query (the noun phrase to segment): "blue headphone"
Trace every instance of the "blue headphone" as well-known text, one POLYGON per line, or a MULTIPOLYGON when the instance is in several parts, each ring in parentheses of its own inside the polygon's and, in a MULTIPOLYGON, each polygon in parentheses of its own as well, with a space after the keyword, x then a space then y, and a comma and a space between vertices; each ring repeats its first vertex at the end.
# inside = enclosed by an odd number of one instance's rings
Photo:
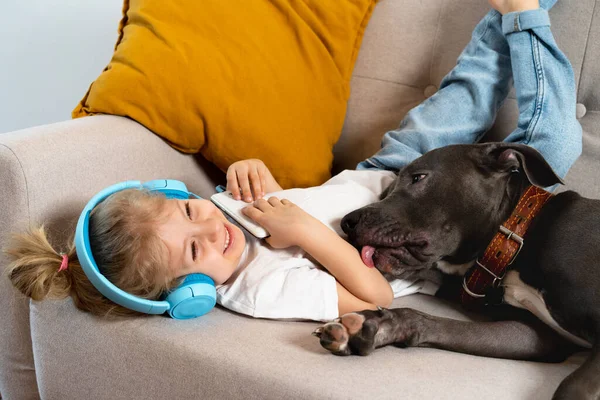
POLYGON ((147 182, 143 184, 139 181, 127 181, 110 186, 99 192, 88 202, 80 216, 76 227, 75 242, 77 255, 83 270, 90 281, 100 293, 115 303, 132 310, 149 314, 162 314, 166 312, 174 319, 186 319, 198 317, 208 312, 216 305, 216 290, 214 282, 210 277, 199 273, 187 275, 183 282, 176 288, 170 291, 163 300, 157 301, 143 299, 128 293, 118 288, 101 274, 92 254, 89 237, 89 217, 93 208, 113 193, 132 188, 161 192, 171 199, 189 199, 191 195, 199 199, 200 197, 188 191, 184 183, 176 180, 168 180, 162 179, 147 182))

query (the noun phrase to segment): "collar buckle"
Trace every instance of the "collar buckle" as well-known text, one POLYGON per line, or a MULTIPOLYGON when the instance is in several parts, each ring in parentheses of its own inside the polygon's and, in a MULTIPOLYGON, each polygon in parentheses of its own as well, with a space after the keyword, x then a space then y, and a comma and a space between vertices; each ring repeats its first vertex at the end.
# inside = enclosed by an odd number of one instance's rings
MULTIPOLYGON (((512 257, 510 261, 507 265, 511 265, 512 264, 523 247, 524 243, 524 239, 513 231, 510 230, 503 225, 500 225, 499 230, 503 234, 507 235, 507 240, 511 240, 511 239, 519 245, 519 247, 516 252, 512 257)), ((482 266, 487 271, 491 273, 491 272, 484 267, 482 266)), ((482 264, 477 263, 480 265, 482 264)))
MULTIPOLYGON (((499 231, 503 234, 507 236, 507 240, 512 240, 517 243, 519 247, 508 263, 507 266, 512 264, 523 247, 524 243, 524 239, 513 231, 510 230, 503 225, 499 225, 499 231)), ((486 272, 494 278, 492 285, 495 289, 498 287, 506 275, 507 269, 504 269, 502 275, 500 276, 497 275, 489 269, 477 259, 476 263, 482 270, 486 272)), ((466 280, 466 274, 463 278, 462 286, 466 293, 472 297, 479 298, 483 298, 487 296, 484 294, 479 294, 474 292, 469 289, 466 280)))

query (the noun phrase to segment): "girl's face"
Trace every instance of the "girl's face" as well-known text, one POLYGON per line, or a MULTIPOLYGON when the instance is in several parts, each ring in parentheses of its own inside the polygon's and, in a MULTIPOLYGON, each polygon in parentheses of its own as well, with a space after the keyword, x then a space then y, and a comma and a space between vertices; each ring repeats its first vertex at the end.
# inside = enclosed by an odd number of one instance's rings
POLYGON ((169 199, 166 206, 166 217, 158 227, 158 233, 165 244, 168 251, 169 269, 171 276, 175 278, 192 273, 204 273, 213 279, 217 285, 222 284, 232 275, 238 265, 246 244, 244 235, 240 228, 228 221, 220 210, 208 200, 198 199, 183 200, 169 199))

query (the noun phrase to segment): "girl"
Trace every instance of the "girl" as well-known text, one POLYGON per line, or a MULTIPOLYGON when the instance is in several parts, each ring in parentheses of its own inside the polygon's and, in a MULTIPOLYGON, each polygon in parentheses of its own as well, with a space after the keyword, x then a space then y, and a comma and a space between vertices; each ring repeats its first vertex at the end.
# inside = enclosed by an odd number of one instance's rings
MULTIPOLYGON (((143 298, 156 299, 178 283, 181 277, 193 273, 203 273, 212 278, 217 286, 217 299, 219 303, 235 311, 256 317, 328 320, 351 311, 389 306, 393 298, 392 288, 377 270, 365 266, 358 251, 340 237, 339 221, 346 213, 377 200, 381 192, 394 178, 394 174, 387 171, 346 171, 319 187, 283 191, 260 160, 245 160, 233 164, 228 171, 228 188, 235 190, 239 182, 251 182, 256 196, 264 192, 282 193, 287 199, 259 199, 244 212, 267 229, 271 235, 266 241, 270 246, 245 233, 232 222, 210 201, 201 199, 171 199, 137 189, 124 190, 111 195, 92 210, 89 224, 91 249, 101 273, 120 289, 143 298), (289 198, 303 206, 298 208, 289 198)), ((45 231, 41 228, 30 233, 16 236, 7 251, 16 259, 8 268, 9 277, 17 288, 33 299, 72 297, 78 308, 100 315, 133 313, 106 299, 91 285, 77 260, 73 244, 62 254, 55 251, 45 238, 45 231)), ((397 294, 406 294, 421 289, 425 284, 398 280, 395 284, 397 294)))
MULTIPOLYGON (((360 253, 340 238, 339 221, 347 212, 377 200, 380 194, 393 180, 395 172, 426 151, 448 144, 477 142, 490 127, 514 77, 520 114, 518 127, 506 140, 528 144, 540 151, 559 174, 563 177, 581 152, 581 128, 575 118, 575 91, 573 73, 569 62, 556 46, 550 32, 547 11, 539 8, 538 0, 489 0, 494 8, 475 28, 472 39, 459 58, 457 66, 445 77, 437 93, 407 114, 399 130, 386 133, 381 151, 359 165, 359 171, 346 171, 317 188, 282 191, 264 164, 256 159, 233 164, 227 171, 227 187, 236 197, 255 204, 245 209, 246 214, 271 232, 267 247, 244 233, 207 200, 169 200, 137 190, 116 193, 94 209, 90 222, 93 253, 103 274, 120 288, 137 296, 154 299, 174 285, 178 278, 193 271, 210 275, 218 285, 218 301, 228 308, 257 317, 329 320, 347 312, 389 306, 393 291, 376 269, 365 267, 360 253), (272 192, 286 198, 259 199, 265 192, 272 192)), ((74 245, 70 245, 63 257, 46 240, 44 230, 17 236, 8 252, 16 258, 8 270, 13 284, 32 299, 72 296, 78 308, 100 315, 133 313, 103 298, 87 280, 76 260, 74 245)), ((436 287, 420 281, 393 281, 394 296, 420 291, 432 293, 436 287)), ((556 0, 541 0, 542 7, 549 9, 556 0)))

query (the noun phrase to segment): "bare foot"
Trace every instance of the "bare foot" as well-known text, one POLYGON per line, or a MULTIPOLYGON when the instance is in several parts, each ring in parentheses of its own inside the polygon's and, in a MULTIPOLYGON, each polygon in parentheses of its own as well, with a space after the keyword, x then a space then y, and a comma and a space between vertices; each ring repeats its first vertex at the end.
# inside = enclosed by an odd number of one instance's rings
POLYGON ((492 8, 493 8, 499 12, 503 15, 510 12, 532 10, 540 8, 539 0, 488 0, 492 8))

